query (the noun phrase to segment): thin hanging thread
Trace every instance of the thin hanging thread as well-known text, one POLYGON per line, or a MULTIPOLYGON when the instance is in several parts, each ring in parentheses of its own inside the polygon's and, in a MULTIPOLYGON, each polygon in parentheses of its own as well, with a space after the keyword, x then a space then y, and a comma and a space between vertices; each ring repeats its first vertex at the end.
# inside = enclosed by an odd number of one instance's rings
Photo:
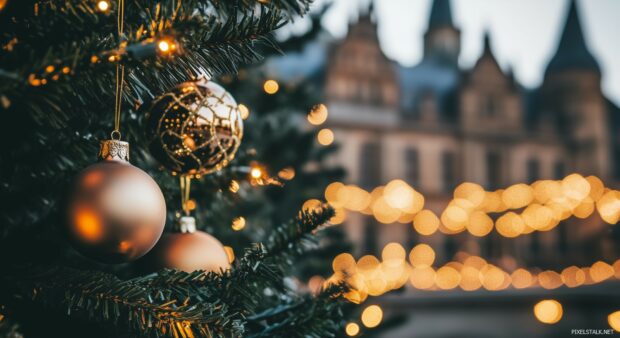
MULTIPOLYGON (((119 62, 116 66, 116 82, 115 95, 114 128, 113 132, 111 134, 112 138, 118 137, 118 139, 121 139, 120 126, 121 112, 123 92, 124 80, 124 66, 119 62)), ((119 42, 122 38, 124 29, 124 14, 125 0, 119 0, 118 5, 118 12, 117 23, 119 42)))
POLYGON ((181 198, 181 202, 182 208, 186 215, 189 216, 190 212, 190 210, 188 204, 189 199, 190 201, 191 180, 191 176, 187 175, 181 175, 180 178, 181 198))

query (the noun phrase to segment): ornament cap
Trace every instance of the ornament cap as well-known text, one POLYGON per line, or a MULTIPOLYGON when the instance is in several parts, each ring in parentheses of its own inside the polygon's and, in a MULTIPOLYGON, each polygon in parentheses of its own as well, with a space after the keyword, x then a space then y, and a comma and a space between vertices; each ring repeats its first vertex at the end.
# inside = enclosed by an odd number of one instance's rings
POLYGON ((109 140, 104 140, 100 142, 100 150, 98 156, 100 160, 113 161, 129 162, 129 143, 124 141, 111 139, 109 140))
POLYGON ((182 233, 194 233, 196 230, 196 221, 194 217, 192 216, 184 216, 179 218, 177 226, 178 230, 182 233))

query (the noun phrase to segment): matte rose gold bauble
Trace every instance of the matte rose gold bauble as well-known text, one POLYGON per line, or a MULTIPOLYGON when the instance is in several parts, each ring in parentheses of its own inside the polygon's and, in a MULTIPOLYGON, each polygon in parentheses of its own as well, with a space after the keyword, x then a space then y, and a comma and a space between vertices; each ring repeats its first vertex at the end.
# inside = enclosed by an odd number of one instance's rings
POLYGON ((128 143, 109 139, 102 142, 100 157, 104 160, 88 167, 76 177, 68 199, 68 233, 73 246, 85 256, 107 263, 119 263, 132 261, 144 255, 153 248, 161 236, 166 220, 166 207, 163 195, 155 181, 146 173, 128 162, 128 143))
MULTIPOLYGON (((195 226, 190 225, 189 229, 181 225, 181 231, 190 231, 183 233, 177 232, 164 234, 153 250, 147 255, 148 265, 152 268, 157 270, 165 268, 176 269, 188 272, 192 272, 198 270, 204 270, 208 272, 218 272, 230 268, 230 264, 225 250, 222 244, 214 237, 204 232, 194 230, 195 226)), ((195 222, 192 217, 182 217, 182 222, 195 222)))

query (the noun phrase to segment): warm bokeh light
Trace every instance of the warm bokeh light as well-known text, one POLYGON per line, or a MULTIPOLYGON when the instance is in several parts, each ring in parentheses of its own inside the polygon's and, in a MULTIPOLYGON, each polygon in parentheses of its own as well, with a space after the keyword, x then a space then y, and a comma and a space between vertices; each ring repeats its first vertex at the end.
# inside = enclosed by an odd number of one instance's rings
POLYGON ((572 174, 567 176, 562 180, 562 184, 563 194, 567 197, 574 200, 580 201, 588 197, 591 189, 590 184, 585 178, 578 174, 572 174))
POLYGON ((435 258, 435 252, 429 245, 425 244, 418 244, 410 251, 409 258, 410 263, 412 266, 421 268, 424 267, 429 267, 433 265, 435 258))
POLYGON ((591 279, 596 283, 601 282, 610 278, 614 275, 614 268, 610 264, 600 261, 593 263, 589 271, 591 279))
POLYGON ((246 225, 246 221, 244 217, 238 217, 234 219, 231 226, 234 231, 239 231, 243 229, 246 225))
POLYGON ((333 217, 331 217, 329 221, 332 225, 336 225, 341 224, 345 222, 347 218, 347 212, 345 209, 341 208, 335 208, 335 213, 333 217))
POLYGON ((585 273, 582 270, 575 266, 571 266, 564 269, 561 274, 562 281, 567 287, 572 288, 577 287, 583 285, 586 279, 585 273))
POLYGON ((510 209, 518 209, 524 207, 530 203, 531 203, 534 198, 534 193, 533 189, 529 185, 520 183, 521 184, 516 184, 509 187, 502 193, 502 200, 505 205, 510 209))
POLYGON ((500 290, 504 284, 506 280, 506 276, 504 272, 499 268, 493 265, 488 264, 484 266, 480 271, 481 281, 483 287, 488 290, 493 291, 500 290))
POLYGON ((312 293, 317 294, 321 290, 323 285, 325 281, 323 277, 318 275, 315 275, 309 279, 308 284, 307 282, 308 288, 312 293))
POLYGON ((97 5, 97 9, 100 11, 104 12, 108 10, 110 8, 110 4, 109 1, 105 0, 100 0, 102 1, 98 1, 97 5))
POLYGON ((241 117, 244 121, 245 120, 249 117, 250 112, 248 107, 246 105, 242 104, 238 104, 238 109, 241 115, 241 117))
POLYGON ((373 328, 378 326, 381 322, 383 317, 383 312, 381 308, 377 305, 370 305, 364 309, 361 315, 361 320, 364 325, 369 328, 373 328))
POLYGON ((320 144, 324 146, 327 146, 333 143, 334 139, 334 134, 332 130, 330 129, 324 128, 319 131, 317 135, 317 139, 320 144))
POLYGON ((271 80, 266 80, 263 85, 263 88, 266 93, 272 95, 278 92, 279 88, 279 85, 277 81, 273 80, 269 79, 271 80))
POLYGON ((295 177, 295 171, 292 167, 288 167, 283 169, 278 172, 278 177, 284 180, 290 181, 291 180, 295 177))
POLYGON ((440 222, 439 218, 435 214, 435 213, 429 210, 425 209, 426 210, 422 210, 415 215, 413 222, 413 227, 419 234, 427 236, 431 235, 435 233, 439 227, 440 222))
POLYGON ((463 290, 468 291, 473 291, 479 289, 482 285, 480 278, 480 274, 479 270, 471 266, 463 266, 460 271, 461 277, 460 283, 459 285, 463 290))
POLYGON ((398 243, 393 242, 388 244, 383 248, 382 253, 382 258, 383 262, 389 266, 402 266, 405 260, 406 256, 406 252, 402 245, 398 243))
POLYGON ((436 271, 435 280, 435 284, 441 289, 447 290, 456 288, 461 283, 461 277, 459 273, 455 268, 448 266, 443 266, 436 271))
POLYGON ((522 218, 517 214, 513 212, 507 212, 498 219, 496 223, 496 228, 499 234, 503 235, 502 236, 511 238, 519 236, 523 231, 525 227, 525 224, 522 218))
POLYGON ((615 330, 616 332, 620 332, 620 311, 618 311, 611 313, 608 317, 608 322, 611 328, 615 330))
POLYGON ((340 272, 344 273, 348 275, 352 275, 356 273, 356 268, 357 264, 354 258, 351 254, 347 253, 342 253, 337 256, 333 259, 332 264, 333 271, 337 273, 340 272))
POLYGON ((476 207, 480 206, 483 202, 485 198, 485 192, 483 188, 479 185, 474 183, 466 182, 459 185, 454 191, 454 199, 464 199, 469 201, 472 205, 472 206, 476 207))
POLYGON ((467 227, 468 232, 477 237, 483 237, 487 235, 492 231, 493 227, 493 220, 485 213, 481 211, 474 211, 471 215, 468 222, 467 227))
POLYGON ((307 119, 310 124, 315 125, 320 125, 324 123, 327 119, 328 117, 328 112, 327 107, 323 104, 319 104, 315 106, 314 106, 310 112, 307 116, 307 119))
POLYGON ((433 268, 429 267, 417 267, 412 270, 410 276, 410 282, 415 288, 420 289, 428 289, 432 288, 435 282, 435 276, 436 274, 433 268))
POLYGON ((360 332, 360 328, 358 324, 356 323, 348 323, 345 328, 345 331, 348 336, 356 336, 360 332))
POLYGON ((545 289, 555 289, 560 287, 563 283, 561 275, 554 271, 547 270, 542 272, 538 276, 538 284, 545 289))
POLYGON ((524 269, 516 269, 511 275, 511 282, 513 287, 517 289, 521 289, 526 288, 531 286, 533 282, 533 278, 532 274, 528 271, 524 269))
POLYGON ((547 324, 554 324, 560 321, 563 315, 563 310, 562 306, 559 302, 555 300, 550 299, 541 301, 534 306, 534 314, 537 319, 541 322, 547 324))
POLYGON ((321 210, 323 203, 317 199, 310 199, 305 202, 302 206, 302 210, 308 212, 316 212, 320 210, 321 210))

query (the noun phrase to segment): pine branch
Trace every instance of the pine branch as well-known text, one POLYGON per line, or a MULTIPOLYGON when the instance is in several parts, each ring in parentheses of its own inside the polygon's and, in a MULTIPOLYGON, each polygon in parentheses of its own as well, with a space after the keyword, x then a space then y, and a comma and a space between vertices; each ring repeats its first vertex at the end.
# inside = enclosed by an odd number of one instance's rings
POLYGON ((100 322, 119 324, 133 332, 158 337, 188 334, 190 332, 207 336, 216 333, 238 334, 243 331, 244 317, 250 314, 260 306, 260 300, 256 292, 268 287, 285 291, 281 283, 283 278, 281 267, 276 260, 288 254, 301 252, 313 231, 333 216, 333 209, 327 206, 315 212, 301 212, 295 220, 277 230, 268 241, 268 247, 258 244, 248 249, 231 270, 220 273, 198 271, 191 273, 169 270, 124 281, 104 272, 82 271, 63 267, 32 269, 7 276, 3 282, 9 289, 34 301, 79 317, 100 322))
POLYGON ((316 296, 306 295, 297 299, 295 302, 272 308, 247 318, 248 337, 254 338, 265 337, 322 337, 333 337, 342 324, 338 319, 342 317, 342 306, 341 295, 348 289, 343 285, 331 285, 316 296))
POLYGON ((266 243, 268 255, 273 256, 286 253, 288 251, 292 251, 296 253, 302 253, 309 246, 315 244, 312 239, 312 232, 316 231, 320 226, 328 222, 335 214, 334 208, 326 204, 317 210, 305 211, 301 211, 298 215, 296 219, 285 226, 275 229, 266 243))
POLYGON ((220 302, 204 302, 193 294, 173 289, 168 290, 150 289, 143 286, 143 278, 125 281, 120 280, 112 275, 100 272, 86 271, 58 267, 39 271, 36 275, 21 275, 18 283, 11 284, 23 295, 50 308, 65 311, 67 315, 72 315, 90 320, 117 325, 142 336, 164 337, 207 336, 214 334, 235 333, 235 326, 229 323, 231 315, 228 311, 227 305, 220 302))
MULTIPOLYGON (((201 68, 209 73, 235 72, 238 64, 254 62, 260 58, 254 49, 256 43, 266 43, 274 47, 269 34, 286 22, 283 12, 277 8, 277 3, 257 7, 257 11, 241 10, 233 15, 221 15, 199 0, 187 0, 178 2, 162 1, 153 3, 145 8, 139 0, 129 2, 126 9, 125 32, 122 46, 116 38, 116 21, 114 16, 97 12, 95 8, 96 2, 84 0, 76 3, 70 2, 42 4, 37 16, 13 24, 10 31, 3 32, 1 45, 11 44, 10 51, 0 51, 0 63, 9 68, 1 70, 7 79, 22 79, 5 82, 13 86, 28 83, 28 76, 40 79, 49 78, 48 85, 53 81, 65 81, 80 72, 92 75, 106 70, 111 71, 115 62, 107 62, 108 55, 115 55, 123 63, 136 67, 143 57, 132 52, 138 49, 155 60, 155 65, 161 66, 168 63, 179 63, 182 68, 192 70, 194 75, 201 68), (180 63, 174 57, 163 56, 156 57, 155 39, 162 37, 175 40, 181 47, 180 63), (50 72, 46 70, 49 65, 54 65, 55 70, 50 72), (47 32, 51 35, 41 36, 39 32, 47 32), (71 71, 61 72, 66 66, 71 71), (63 36, 58 41, 54 36, 63 36), (58 74, 57 80, 51 79, 58 74)), ((153 64, 148 64, 152 72, 153 64)))

